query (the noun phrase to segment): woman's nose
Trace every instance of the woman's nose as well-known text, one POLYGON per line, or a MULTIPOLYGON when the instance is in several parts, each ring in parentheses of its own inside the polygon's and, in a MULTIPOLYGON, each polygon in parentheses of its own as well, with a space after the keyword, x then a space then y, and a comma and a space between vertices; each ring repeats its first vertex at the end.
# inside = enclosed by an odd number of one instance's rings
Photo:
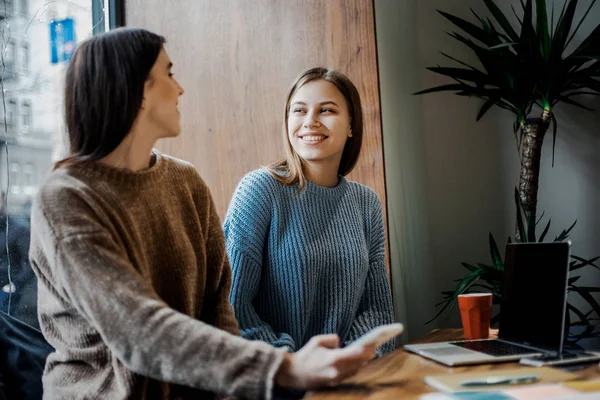
POLYGON ((318 126, 320 125, 320 121, 316 117, 314 113, 310 112, 306 114, 306 117, 304 121, 304 125, 305 127, 318 126))

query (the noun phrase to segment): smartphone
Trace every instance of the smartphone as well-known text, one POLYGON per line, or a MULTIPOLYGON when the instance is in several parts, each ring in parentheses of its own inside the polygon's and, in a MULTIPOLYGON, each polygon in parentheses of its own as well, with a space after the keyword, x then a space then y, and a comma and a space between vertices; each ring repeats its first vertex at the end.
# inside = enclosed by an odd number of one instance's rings
POLYGON ((378 347, 394 337, 398 336, 403 332, 404 328, 401 323, 392 323, 394 324, 383 325, 375 328, 370 331, 351 343, 348 347, 371 345, 378 347))
POLYGON ((523 358, 520 360, 520 364, 534 366, 538 367, 552 365, 564 365, 586 363, 600 360, 600 353, 590 352, 564 352, 560 355, 552 354, 547 354, 538 356, 523 358))

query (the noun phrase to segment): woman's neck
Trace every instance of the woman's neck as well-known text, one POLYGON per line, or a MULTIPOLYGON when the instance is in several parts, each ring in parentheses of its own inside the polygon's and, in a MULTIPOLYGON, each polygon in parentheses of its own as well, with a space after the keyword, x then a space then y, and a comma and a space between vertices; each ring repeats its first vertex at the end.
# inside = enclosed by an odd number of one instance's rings
POLYGON ((315 162, 305 161, 303 167, 303 172, 307 180, 318 185, 326 187, 335 187, 339 182, 338 172, 339 166, 339 162, 335 163, 331 163, 315 162))
POLYGON ((98 161, 106 165, 118 168, 127 169, 133 171, 138 171, 149 168, 152 160, 151 153, 154 146, 154 141, 144 140, 144 136, 131 131, 126 137, 111 153, 98 161))

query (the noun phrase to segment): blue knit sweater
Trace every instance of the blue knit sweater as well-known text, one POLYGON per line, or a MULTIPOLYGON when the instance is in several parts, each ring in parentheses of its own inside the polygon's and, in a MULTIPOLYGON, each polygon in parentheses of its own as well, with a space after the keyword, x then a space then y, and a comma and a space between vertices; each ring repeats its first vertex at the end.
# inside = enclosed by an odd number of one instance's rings
MULTIPOLYGON (((224 223, 227 251, 233 269, 233 279, 230 299, 243 336, 248 339, 265 341, 279 347, 288 346, 291 352, 300 349, 313 335, 334 333, 339 334, 343 347, 375 327, 393 322, 392 298, 384 260, 385 238, 381 204, 375 192, 363 185, 340 178, 338 185, 331 189, 308 182, 304 191, 297 193, 297 186, 287 186, 277 182, 266 170, 262 169, 246 175, 236 189, 224 223)), ((378 348, 378 356, 394 349, 394 340, 378 348)))

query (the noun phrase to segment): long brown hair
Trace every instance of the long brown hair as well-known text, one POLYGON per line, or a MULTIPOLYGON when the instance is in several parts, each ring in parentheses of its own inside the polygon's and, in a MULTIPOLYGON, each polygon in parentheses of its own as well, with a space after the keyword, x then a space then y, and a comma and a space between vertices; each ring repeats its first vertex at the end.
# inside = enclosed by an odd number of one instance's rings
POLYGON ((302 169, 303 163, 302 159, 294 150, 289 140, 287 124, 288 123, 290 103, 293 97, 302 86, 311 81, 324 80, 333 84, 339 90, 346 100, 350 117, 350 124, 352 136, 347 139, 338 170, 338 175, 344 176, 351 172, 358 160, 363 136, 363 113, 359 94, 353 83, 343 74, 335 70, 322 67, 316 67, 306 71, 297 77, 288 94, 285 106, 283 126, 282 130, 285 153, 285 157, 267 166, 267 171, 280 183, 291 186, 298 183, 298 191, 302 190, 307 182, 302 169))
POLYGON ((130 131, 142 105, 144 86, 151 70, 156 61, 165 41, 164 37, 143 29, 129 28, 119 28, 93 37, 81 43, 75 51, 67 69, 65 87, 65 120, 70 145, 69 156, 53 165, 55 169, 85 162, 99 160, 110 153, 120 144, 130 131))

